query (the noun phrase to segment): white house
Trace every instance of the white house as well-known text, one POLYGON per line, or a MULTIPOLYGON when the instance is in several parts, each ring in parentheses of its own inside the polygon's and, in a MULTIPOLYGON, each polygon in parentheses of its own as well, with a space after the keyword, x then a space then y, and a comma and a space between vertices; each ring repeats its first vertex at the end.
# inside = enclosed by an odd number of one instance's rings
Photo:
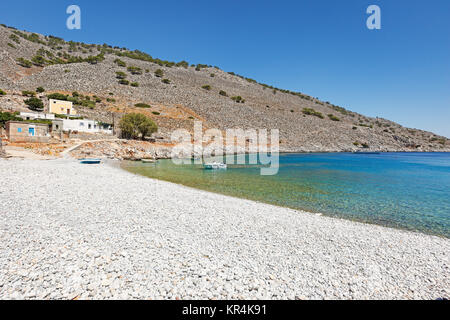
POLYGON ((86 119, 78 120, 63 119, 53 120, 52 131, 65 131, 63 132, 74 131, 88 133, 98 133, 113 134, 112 126, 105 124, 100 124, 96 121, 92 120, 84 120, 86 119))
POLYGON ((54 114, 38 113, 25 112, 21 112, 19 116, 25 120, 33 120, 37 119, 48 120, 55 120, 55 116, 54 114))

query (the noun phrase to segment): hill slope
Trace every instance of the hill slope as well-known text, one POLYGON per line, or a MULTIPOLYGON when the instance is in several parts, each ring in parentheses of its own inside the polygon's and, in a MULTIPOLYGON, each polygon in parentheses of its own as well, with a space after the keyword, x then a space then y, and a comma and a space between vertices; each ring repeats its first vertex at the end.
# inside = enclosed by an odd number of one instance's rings
POLYGON ((157 121, 163 136, 175 128, 191 129, 194 119, 205 121, 205 127, 212 127, 224 130, 231 127, 280 129, 281 148, 285 151, 347 151, 359 149, 389 151, 450 151, 450 140, 426 131, 405 128, 386 119, 370 118, 318 100, 307 95, 274 88, 243 77, 225 72, 216 67, 200 65, 190 66, 185 62, 176 63, 159 60, 141 52, 103 45, 91 45, 65 41, 59 38, 24 32, 2 25, 0 29, 0 88, 8 94, 0 98, 0 109, 14 111, 23 109, 22 90, 34 90, 38 87, 46 88, 46 93, 55 92, 70 94, 74 91, 98 101, 95 105, 77 106, 79 114, 110 123, 113 116, 117 119, 126 112, 136 111, 145 113, 157 121), (152 107, 144 109, 134 107, 138 103, 145 103, 152 107), (127 85, 119 83, 118 76, 129 82, 127 85))

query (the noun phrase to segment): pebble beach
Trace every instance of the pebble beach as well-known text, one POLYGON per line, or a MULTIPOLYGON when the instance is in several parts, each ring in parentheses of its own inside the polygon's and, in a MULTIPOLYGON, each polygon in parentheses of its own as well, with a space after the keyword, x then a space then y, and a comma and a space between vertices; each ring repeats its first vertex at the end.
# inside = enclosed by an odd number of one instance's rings
POLYGON ((87 166, 70 159, 45 160, 0 160, 0 299, 433 299, 450 298, 450 239, 345 220, 216 194, 131 174, 112 164, 87 166))

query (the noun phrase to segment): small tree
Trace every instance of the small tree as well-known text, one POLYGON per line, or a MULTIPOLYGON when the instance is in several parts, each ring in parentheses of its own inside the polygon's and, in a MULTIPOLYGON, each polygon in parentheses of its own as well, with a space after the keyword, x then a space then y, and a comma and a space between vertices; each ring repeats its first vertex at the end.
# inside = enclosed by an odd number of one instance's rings
POLYGON ((131 113, 125 115, 121 120, 119 124, 120 130, 121 128, 122 137, 128 139, 137 139, 142 138, 142 140, 145 140, 145 137, 150 135, 157 131, 157 126, 151 119, 146 116, 142 114, 136 113, 131 113))
POLYGON ((163 77, 164 73, 165 72, 161 69, 157 69, 154 74, 155 74, 155 76, 160 78, 163 77))
POLYGON ((20 121, 23 119, 19 117, 16 115, 18 114, 6 112, 1 112, 0 110, 0 127, 4 127, 6 122, 11 121, 20 121))
POLYGON ((25 104, 28 105, 29 109, 36 111, 41 111, 44 109, 44 105, 42 101, 40 99, 33 97, 24 101, 25 104))
POLYGON ((45 92, 45 89, 42 87, 38 87, 36 90, 36 92, 41 93, 45 92))

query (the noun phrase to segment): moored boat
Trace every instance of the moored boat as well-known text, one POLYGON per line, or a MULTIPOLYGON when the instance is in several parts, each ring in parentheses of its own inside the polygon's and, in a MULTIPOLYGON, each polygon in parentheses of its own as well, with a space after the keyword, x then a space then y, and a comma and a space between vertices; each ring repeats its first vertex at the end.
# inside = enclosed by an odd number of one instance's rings
POLYGON ((80 163, 83 164, 99 164, 101 163, 101 159, 90 159, 84 158, 86 159, 80 159, 80 163))
POLYGON ((214 162, 212 163, 208 163, 204 164, 204 169, 208 170, 212 170, 227 169, 227 165, 223 163, 214 162))

